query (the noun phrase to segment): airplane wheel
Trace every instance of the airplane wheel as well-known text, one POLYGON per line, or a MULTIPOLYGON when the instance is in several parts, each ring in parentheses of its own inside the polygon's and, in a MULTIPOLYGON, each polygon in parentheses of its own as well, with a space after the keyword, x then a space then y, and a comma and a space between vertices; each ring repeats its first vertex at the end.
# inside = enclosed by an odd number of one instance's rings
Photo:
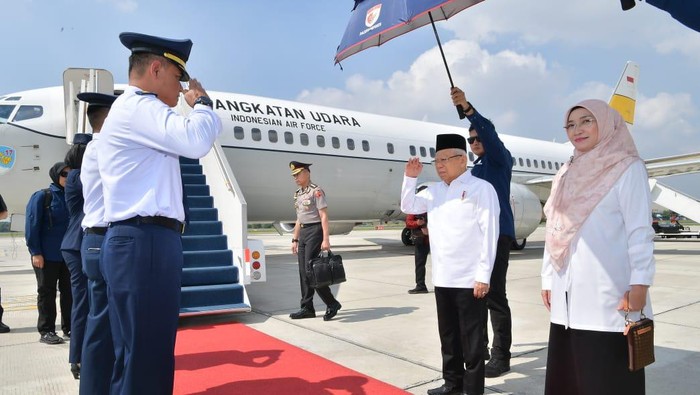
POLYGON ((514 250, 521 250, 525 248, 526 244, 526 238, 524 238, 521 243, 517 243, 519 242, 516 240, 513 241, 511 249, 514 250))
POLYGON ((411 238, 411 230, 407 228, 402 229, 401 238, 402 243, 406 246, 412 246, 413 242, 411 238))

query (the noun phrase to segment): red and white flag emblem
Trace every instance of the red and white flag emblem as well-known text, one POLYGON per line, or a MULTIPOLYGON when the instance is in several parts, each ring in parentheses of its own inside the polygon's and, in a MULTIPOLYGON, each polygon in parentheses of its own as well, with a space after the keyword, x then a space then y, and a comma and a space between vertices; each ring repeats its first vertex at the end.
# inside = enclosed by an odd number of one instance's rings
POLYGON ((379 18, 381 10, 381 3, 374 6, 367 11, 366 17, 365 19, 365 23, 367 27, 371 27, 376 23, 379 18))

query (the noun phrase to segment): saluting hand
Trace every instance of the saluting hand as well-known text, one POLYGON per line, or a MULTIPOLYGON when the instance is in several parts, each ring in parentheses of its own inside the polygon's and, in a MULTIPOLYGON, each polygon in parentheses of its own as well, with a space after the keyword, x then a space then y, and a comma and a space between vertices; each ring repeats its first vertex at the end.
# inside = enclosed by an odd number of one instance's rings
POLYGON ((418 157, 414 157, 409 159, 405 167, 405 174, 407 177, 416 178, 419 176, 422 171, 423 166, 418 157))
POLYGON ((189 82, 189 89, 183 91, 185 99, 187 103, 190 107, 194 107, 194 101, 198 98, 202 96, 208 96, 208 95, 198 80, 193 78, 189 82))

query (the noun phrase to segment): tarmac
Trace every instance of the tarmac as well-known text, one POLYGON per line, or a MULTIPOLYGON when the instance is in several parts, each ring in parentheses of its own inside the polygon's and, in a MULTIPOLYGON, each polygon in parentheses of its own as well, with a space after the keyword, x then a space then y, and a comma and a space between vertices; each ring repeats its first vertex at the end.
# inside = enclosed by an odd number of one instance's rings
MULTIPOLYGON (((428 294, 409 295, 406 291, 414 286, 413 248, 401 245, 399 229, 353 231, 348 235, 330 237, 334 253, 342 255, 348 281, 332 287, 343 308, 331 322, 321 319, 326 306, 316 297, 317 319, 291 320, 289 314, 297 310, 300 297, 296 261, 291 251, 288 235, 251 235, 266 244, 267 282, 253 284, 247 287, 253 309, 251 313, 188 318, 181 320, 182 327, 215 322, 239 321, 255 329, 362 373, 401 388, 412 394, 425 394, 428 389, 442 385, 440 350, 433 290, 428 294)), ((656 362, 646 369, 647 394, 698 394, 700 357, 700 241, 695 239, 656 241, 655 254, 657 264, 655 284, 650 290, 655 316, 655 346, 656 362)), ((2 320, 13 329, 9 334, 0 334, 0 394, 78 394, 78 382, 71 377, 67 360, 69 343, 53 346, 40 343, 36 327, 36 282, 22 234, 11 237, 0 236, 0 283, 5 314, 2 320)), ((549 320, 540 298, 540 272, 543 249, 543 232, 541 227, 530 237, 524 250, 511 252, 508 280, 508 295, 513 317, 513 339, 511 371, 497 378, 486 378, 486 394, 543 394, 549 320)), ((429 260, 427 284, 431 284, 429 260)))

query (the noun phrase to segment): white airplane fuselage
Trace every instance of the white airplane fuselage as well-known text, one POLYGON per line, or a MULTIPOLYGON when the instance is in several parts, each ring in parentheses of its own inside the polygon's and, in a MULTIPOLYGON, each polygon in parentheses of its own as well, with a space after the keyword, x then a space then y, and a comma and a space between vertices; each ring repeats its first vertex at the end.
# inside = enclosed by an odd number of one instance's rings
MULTIPOLYGON (((296 188, 287 166, 291 160, 312 163, 311 179, 325 190, 329 203, 330 220, 349 223, 400 218, 399 197, 405 163, 412 156, 418 156, 425 166, 418 182, 439 181, 433 165, 435 135, 443 133, 467 133, 468 121, 460 127, 410 120, 282 100, 220 92, 209 92, 215 104, 214 109, 223 121, 223 131, 218 140, 243 191, 248 207, 248 221, 253 222, 294 222, 293 194, 296 188)), ((53 163, 62 160, 69 147, 66 137, 62 86, 15 93, 0 97, 0 158, 0 190, 11 212, 23 213, 30 194, 50 184, 48 170, 53 163), (28 112, 35 118, 15 120, 20 112, 28 112)), ((573 153, 570 145, 499 134, 516 161, 513 169, 511 202, 516 220, 516 235, 518 239, 526 238, 541 221, 541 201, 546 200, 550 189, 524 185, 529 180, 553 176, 559 167, 573 153)))

